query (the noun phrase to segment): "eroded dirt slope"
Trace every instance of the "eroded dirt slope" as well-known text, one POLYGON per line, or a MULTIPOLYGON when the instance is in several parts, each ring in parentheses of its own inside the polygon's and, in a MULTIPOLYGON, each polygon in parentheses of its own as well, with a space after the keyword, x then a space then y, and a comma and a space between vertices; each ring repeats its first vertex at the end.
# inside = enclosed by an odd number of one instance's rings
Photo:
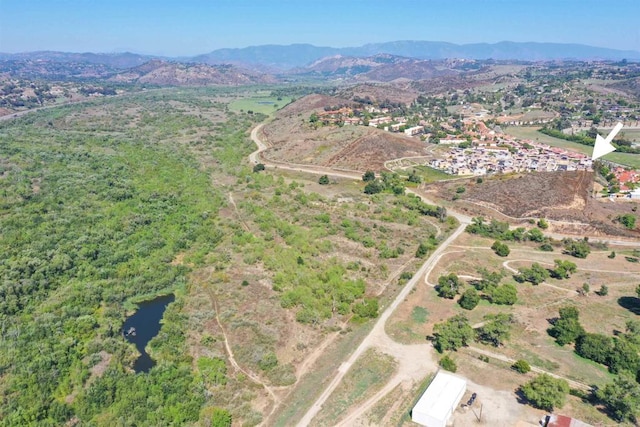
POLYGON ((308 121, 312 112, 320 112, 328 105, 349 104, 348 100, 320 95, 310 95, 299 100, 280 111, 275 119, 263 127, 263 137, 272 146, 265 154, 269 159, 294 163, 324 166, 364 171, 369 169, 378 171, 384 169, 384 162, 391 159, 410 156, 418 156, 424 154, 425 143, 416 138, 410 138, 400 134, 394 134, 371 127, 359 126, 344 126, 328 125, 316 127, 308 121))

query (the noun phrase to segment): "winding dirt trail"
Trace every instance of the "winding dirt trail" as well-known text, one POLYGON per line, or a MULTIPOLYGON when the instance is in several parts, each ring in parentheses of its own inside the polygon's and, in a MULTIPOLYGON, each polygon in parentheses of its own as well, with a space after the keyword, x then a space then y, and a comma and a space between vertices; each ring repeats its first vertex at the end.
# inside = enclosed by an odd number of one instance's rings
MULTIPOLYGON (((385 329, 386 322, 397 308, 405 299, 423 277, 423 281, 431 286, 427 279, 431 272, 445 254, 458 251, 445 252, 471 222, 473 218, 449 209, 448 214, 456 218, 460 225, 429 257, 388 307, 383 311, 370 332, 348 359, 341 364, 326 387, 297 424, 298 427, 308 426, 321 410, 324 404, 339 385, 349 370, 366 350, 373 348, 395 358, 398 363, 396 372, 376 393, 365 401, 351 407, 346 415, 335 425, 346 426, 354 425, 364 414, 389 393, 400 385, 413 384, 416 378, 423 378, 425 373, 437 370, 432 344, 406 345, 396 342, 387 335, 385 329)), ((263 123, 252 129, 251 137, 258 147, 248 158, 253 164, 262 163, 268 168, 289 170, 314 174, 324 174, 331 177, 361 180, 361 172, 339 171, 327 167, 292 164, 268 160, 261 154, 270 147, 260 139, 259 134, 263 123)), ((510 363, 516 362, 505 356, 474 347, 470 347, 471 351, 510 363)), ((555 377, 567 380, 572 387, 587 390, 587 385, 545 371, 533 366, 532 371, 548 373, 555 377)), ((634 246, 638 246, 637 242, 607 240, 607 243, 634 246)), ((423 195, 408 188, 406 192, 416 195, 428 204, 435 204, 423 195)), ((305 361, 300 372, 309 370, 313 363, 305 361)), ((504 261, 504 266, 511 271, 516 271, 507 263, 515 260, 504 261)), ((566 289, 546 284, 552 287, 567 291, 566 289)), ((460 247, 462 251, 469 249, 460 247)))

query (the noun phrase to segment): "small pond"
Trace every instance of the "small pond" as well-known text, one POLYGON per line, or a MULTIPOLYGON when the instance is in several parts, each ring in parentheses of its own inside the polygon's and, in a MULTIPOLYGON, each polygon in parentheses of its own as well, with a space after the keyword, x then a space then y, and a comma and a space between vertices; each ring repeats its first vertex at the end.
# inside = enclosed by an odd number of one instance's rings
POLYGON ((133 368, 136 373, 147 372, 156 364, 146 352, 145 348, 149 341, 158 334, 161 326, 160 323, 167 305, 173 302, 175 298, 174 294, 170 294, 147 301, 138 304, 138 310, 132 315, 126 319, 123 328, 123 334, 128 341, 135 344, 137 349, 141 354, 135 362, 133 368))

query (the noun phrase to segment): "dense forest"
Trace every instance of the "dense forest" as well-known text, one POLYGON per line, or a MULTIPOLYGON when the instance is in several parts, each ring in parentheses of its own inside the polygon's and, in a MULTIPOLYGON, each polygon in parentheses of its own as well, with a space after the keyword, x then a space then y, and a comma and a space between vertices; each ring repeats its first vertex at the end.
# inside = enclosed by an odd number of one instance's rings
MULTIPOLYGON (((198 419, 204 395, 194 377, 182 332, 184 318, 178 313, 188 268, 171 262, 177 254, 189 249, 192 254, 211 252, 222 238, 215 214, 221 205, 221 196, 189 152, 176 144, 157 144, 158 134, 171 135, 187 126, 178 115, 148 115, 141 126, 130 126, 134 116, 121 115, 118 121, 100 122, 86 117, 100 108, 117 110, 125 100, 101 105, 72 106, 34 113, 0 126, 0 225, 2 232, 0 247, 0 425, 60 425, 75 415, 82 420, 95 420, 103 425, 128 424, 165 425, 198 419), (119 331, 128 310, 134 308, 133 302, 171 291, 178 291, 178 301, 167 310, 163 339, 151 342, 154 353, 162 362, 147 375, 133 375, 128 367, 136 356, 119 331)), ((230 119, 218 133, 217 146, 223 151, 229 146, 237 146, 250 122, 230 119)), ((207 121, 184 116, 190 126, 211 126, 207 121)), ((143 100, 157 109, 164 105, 150 95, 143 100)))

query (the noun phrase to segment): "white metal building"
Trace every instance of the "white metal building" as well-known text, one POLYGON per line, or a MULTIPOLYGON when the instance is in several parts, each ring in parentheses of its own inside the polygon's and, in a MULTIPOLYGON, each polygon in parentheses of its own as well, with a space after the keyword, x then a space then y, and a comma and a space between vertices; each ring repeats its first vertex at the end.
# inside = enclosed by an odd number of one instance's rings
POLYGON ((412 421, 424 426, 431 427, 445 427, 454 410, 456 409, 466 390, 466 380, 462 378, 443 371, 439 371, 412 410, 412 421))

